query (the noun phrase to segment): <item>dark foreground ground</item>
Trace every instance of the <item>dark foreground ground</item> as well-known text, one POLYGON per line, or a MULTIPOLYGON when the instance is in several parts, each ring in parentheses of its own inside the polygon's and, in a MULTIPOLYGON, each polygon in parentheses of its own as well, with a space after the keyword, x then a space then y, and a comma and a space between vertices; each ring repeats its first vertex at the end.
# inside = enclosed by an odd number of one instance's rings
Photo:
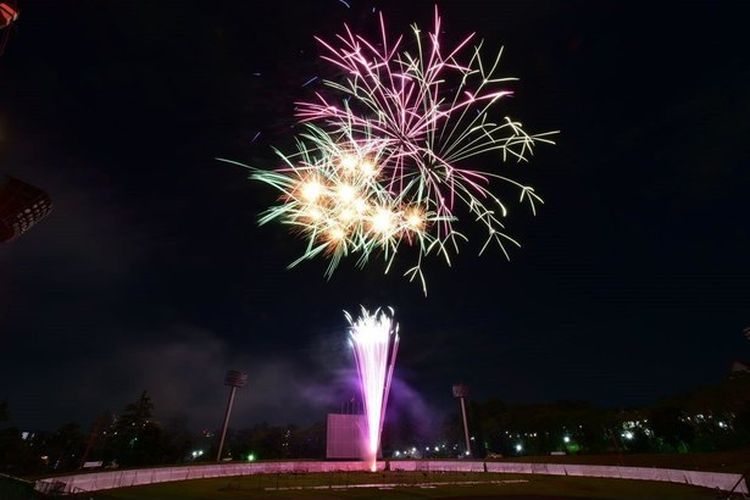
POLYGON ((723 498, 713 491, 701 488, 665 483, 608 479, 475 473, 387 473, 288 474, 247 476, 243 477, 189 481, 106 491, 94 498, 101 499, 138 500, 169 500, 174 499, 197 500, 241 500, 269 499, 284 500, 301 499, 318 500, 341 499, 367 499, 400 500, 413 499, 488 500, 492 499, 555 500, 575 498, 605 500, 640 499, 678 499, 682 500, 723 498))

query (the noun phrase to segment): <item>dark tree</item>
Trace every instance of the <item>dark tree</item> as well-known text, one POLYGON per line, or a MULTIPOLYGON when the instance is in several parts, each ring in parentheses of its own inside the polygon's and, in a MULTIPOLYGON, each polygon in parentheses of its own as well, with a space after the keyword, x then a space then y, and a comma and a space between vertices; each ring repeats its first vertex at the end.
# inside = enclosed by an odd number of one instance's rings
POLYGON ((687 451, 694 437, 694 429, 685 421, 681 410, 675 407, 663 407, 652 410, 649 420, 651 426, 657 438, 661 439, 675 451, 687 451))
POLYGON ((81 455, 85 444, 85 437, 79 425, 80 424, 70 422, 57 429, 46 441, 45 451, 52 469, 56 471, 68 471, 77 469, 80 464, 81 455))
POLYGON ((291 430, 291 434, 289 438, 289 453, 292 457, 307 458, 322 458, 325 456, 326 440, 326 425, 322 421, 311 425, 305 428, 296 428, 291 430))
POLYGON ((159 425, 153 418, 153 403, 147 392, 143 391, 138 400, 126 406, 125 410, 117 419, 114 425, 112 437, 112 450, 114 457, 118 464, 126 466, 132 466, 149 465, 161 463, 165 460, 162 438, 163 434, 159 425))
POLYGON ((193 442, 193 438, 187 427, 185 418, 175 417, 168 420, 164 426, 162 440, 163 454, 165 463, 177 463, 183 461, 189 454, 192 448, 193 442))
MULTIPOLYGON (((14 475, 21 475, 41 472, 44 468, 44 464, 39 454, 34 451, 27 441, 22 438, 21 431, 15 427, 4 427, 0 426, 0 473, 4 473, 14 475)), ((0 403, 0 422, 7 422, 9 418, 7 401, 0 403)))

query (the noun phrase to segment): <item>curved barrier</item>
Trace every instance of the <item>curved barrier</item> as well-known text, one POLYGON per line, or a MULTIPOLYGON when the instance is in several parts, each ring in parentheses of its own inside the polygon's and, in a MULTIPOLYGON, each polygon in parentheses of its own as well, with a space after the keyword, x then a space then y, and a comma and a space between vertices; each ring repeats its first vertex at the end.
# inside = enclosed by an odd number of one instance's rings
MULTIPOLYGON (((369 463, 355 461, 287 461, 279 462, 229 463, 207 465, 195 465, 95 472, 65 476, 59 476, 37 480, 34 489, 46 493, 72 493, 89 492, 167 482, 263 474, 296 473, 355 472, 368 470, 369 463)), ((376 465, 381 472, 385 467, 385 462, 381 461, 376 465)))
POLYGON ((488 472, 555 475, 641 480, 658 481, 684 484, 728 491, 736 487, 735 492, 747 494, 748 490, 745 482, 740 474, 657 468, 595 465, 561 464, 505 463, 501 462, 486 462, 488 472))
MULTIPOLYGON (((35 490, 46 493, 79 493, 176 481, 252 475, 257 474, 350 472, 367 471, 367 463, 354 461, 288 461, 284 462, 229 463, 210 465, 196 465, 87 473, 41 479, 36 481, 35 490)), ((735 492, 748 494, 748 487, 741 474, 655 468, 596 465, 470 461, 466 460, 446 461, 378 461, 378 470, 433 472, 477 472, 573 476, 658 481, 684 484, 728 491, 735 488, 735 492)))

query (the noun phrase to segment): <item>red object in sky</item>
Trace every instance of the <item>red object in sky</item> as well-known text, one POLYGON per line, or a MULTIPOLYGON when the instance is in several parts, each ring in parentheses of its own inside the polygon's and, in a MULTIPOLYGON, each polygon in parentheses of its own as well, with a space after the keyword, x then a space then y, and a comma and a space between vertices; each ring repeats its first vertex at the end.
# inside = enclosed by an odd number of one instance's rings
POLYGON ((0 1, 0 29, 8 27, 12 23, 18 18, 19 12, 15 1, 0 1))
POLYGON ((18 8, 16 0, 0 0, 0 56, 4 52, 10 33, 10 26, 18 19, 20 12, 18 8))

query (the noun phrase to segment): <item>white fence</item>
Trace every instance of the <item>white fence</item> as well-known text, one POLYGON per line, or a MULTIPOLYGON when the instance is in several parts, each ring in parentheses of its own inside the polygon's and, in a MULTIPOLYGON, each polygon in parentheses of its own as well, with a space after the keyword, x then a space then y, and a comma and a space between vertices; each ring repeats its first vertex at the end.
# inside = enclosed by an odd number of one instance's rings
MULTIPOLYGON (((39 491, 51 491, 72 492, 95 491, 166 482, 260 474, 345 472, 365 471, 369 467, 364 462, 350 461, 288 461, 284 462, 232 463, 209 465, 197 465, 99 472, 47 478, 36 481, 35 488, 39 491)), ((729 491, 739 482, 735 492, 748 494, 747 485, 740 474, 723 473, 654 468, 563 464, 549 464, 506 462, 487 462, 463 460, 451 461, 413 461, 405 460, 387 462, 389 470, 400 471, 449 472, 484 472, 575 476, 660 481, 698 486, 729 491)), ((386 469, 386 461, 378 463, 378 470, 386 469)))
POLYGON ((518 463, 497 462, 486 462, 487 472, 576 476, 658 481, 684 484, 728 491, 740 482, 735 491, 744 494, 748 493, 747 485, 740 474, 656 468, 595 465, 561 464, 518 463))
MULTIPOLYGON (((368 470, 369 464, 355 461, 287 461, 281 462, 230 463, 210 465, 196 465, 99 472, 47 478, 36 481, 36 490, 45 492, 52 491, 72 492, 95 491, 175 481, 240 476, 261 474, 299 473, 350 472, 368 470)), ((380 461, 377 470, 384 470, 385 462, 380 461)))
POLYGON ((401 461, 393 461, 389 462, 390 470, 399 471, 439 472, 485 472, 484 463, 480 461, 462 460, 447 461, 411 460, 405 460, 401 461))

